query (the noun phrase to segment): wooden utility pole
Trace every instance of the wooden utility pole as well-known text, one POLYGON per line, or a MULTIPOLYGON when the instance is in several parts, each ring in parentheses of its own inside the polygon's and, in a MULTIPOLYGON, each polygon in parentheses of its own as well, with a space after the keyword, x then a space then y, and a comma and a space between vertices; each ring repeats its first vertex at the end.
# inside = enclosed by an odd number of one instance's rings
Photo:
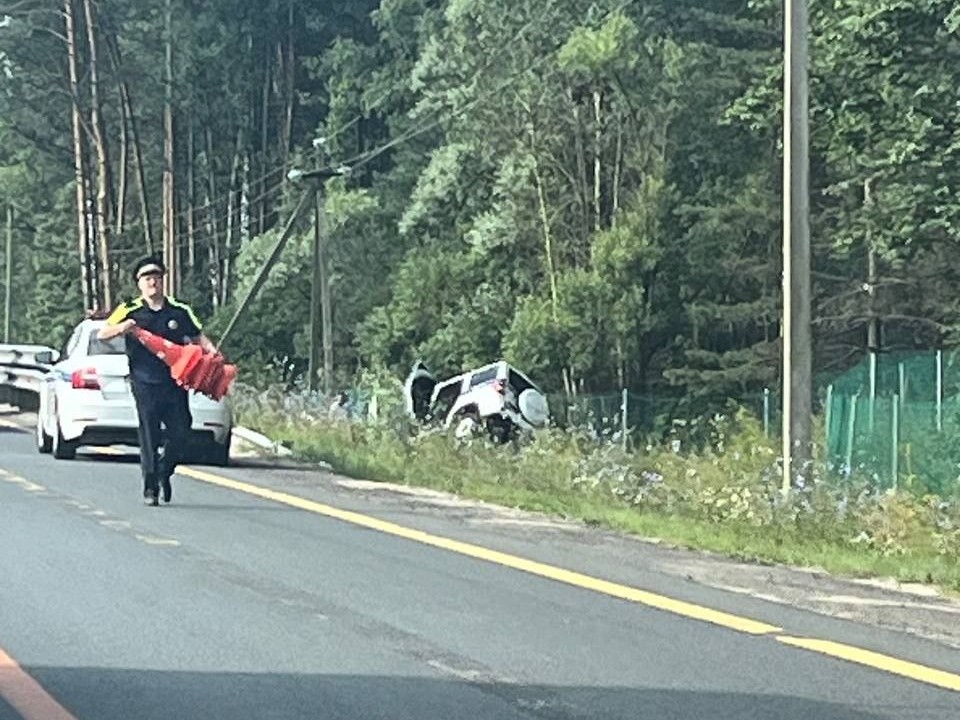
POLYGON ((785 0, 785 63, 783 131, 784 135, 783 244, 783 417, 783 491, 788 492, 796 479, 808 477, 811 456, 812 392, 811 279, 809 208, 809 103, 808 88, 809 56, 808 39, 809 27, 808 0, 785 0))
POLYGON ((298 219, 309 203, 311 191, 307 190, 303 192, 286 225, 249 289, 242 299, 239 306, 235 311, 221 337, 219 343, 221 348, 225 347, 237 322, 246 310, 258 293, 292 233, 298 219))
POLYGON ((187 181, 187 213, 186 217, 187 229, 187 258, 188 272, 191 277, 195 276, 196 266, 196 235, 195 202, 196 193, 195 186, 195 143, 194 120, 191 114, 188 124, 187 181))
POLYGON ((178 290, 179 267, 175 227, 174 174, 174 132, 173 109, 173 61, 172 38, 172 11, 171 0, 165 0, 165 55, 164 124, 163 205, 163 251, 166 268, 165 291, 168 295, 175 295, 178 290))
POLYGON ((5 280, 4 303, 4 343, 10 343, 12 314, 11 310, 12 304, 12 278, 13 254, 12 250, 13 242, 13 205, 8 202, 6 214, 6 237, 5 260, 5 280))
POLYGON ((148 200, 144 166, 139 135, 137 119, 134 113, 128 85, 124 72, 122 58, 116 36, 107 34, 107 47, 111 57, 113 65, 121 101, 121 119, 122 127, 127 127, 129 132, 129 140, 132 150, 136 174, 137 193, 140 205, 141 222, 144 235, 144 248, 147 254, 153 254, 154 250, 152 237, 150 208, 148 200))
POLYGON ((81 118, 80 91, 76 23, 76 16, 73 0, 64 0, 65 39, 67 44, 68 66, 71 100, 71 117, 73 141, 78 240, 83 302, 85 310, 94 308, 91 266, 89 254, 89 237, 87 219, 84 152, 83 132, 81 118))
POLYGON ((96 12, 92 0, 84 0, 84 5, 89 57, 88 72, 91 102, 91 117, 90 121, 97 161, 96 230, 100 269, 99 284, 101 291, 100 298, 105 308, 112 308, 112 265, 110 255, 110 215, 111 211, 110 194, 110 166, 105 129, 103 123, 99 90, 99 45, 96 21, 96 12))

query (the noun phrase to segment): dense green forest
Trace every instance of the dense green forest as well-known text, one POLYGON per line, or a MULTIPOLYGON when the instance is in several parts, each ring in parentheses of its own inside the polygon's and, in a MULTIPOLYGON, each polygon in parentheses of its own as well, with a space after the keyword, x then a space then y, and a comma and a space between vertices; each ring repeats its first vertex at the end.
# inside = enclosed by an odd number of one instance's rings
MULTIPOLYGON (((684 397, 694 405, 778 385, 780 304, 782 29, 781 3, 775 0, 332 0, 157 0, 1 0, 0 10, 0 202, 12 209, 14 339, 55 343, 87 307, 109 306, 130 293, 129 264, 147 251, 164 252, 175 272, 178 293, 221 330, 281 231, 301 189, 286 177, 292 168, 350 165, 350 176, 327 180, 324 231, 329 254, 336 372, 341 384, 363 367, 382 366, 400 374, 416 356, 445 371, 506 356, 554 391, 602 392, 619 388, 684 397)), ((960 103, 960 2, 939 0, 813 0, 811 110, 816 372, 837 373, 875 350, 950 348, 960 328, 960 103)), ((304 372, 308 352, 312 216, 307 212, 260 295, 226 347, 251 379, 293 382, 304 372)))

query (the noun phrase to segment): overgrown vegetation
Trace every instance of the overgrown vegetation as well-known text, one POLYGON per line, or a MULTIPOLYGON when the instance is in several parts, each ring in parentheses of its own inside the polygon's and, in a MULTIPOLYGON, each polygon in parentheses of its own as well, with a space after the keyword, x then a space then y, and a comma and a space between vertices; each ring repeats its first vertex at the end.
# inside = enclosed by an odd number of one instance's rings
MULTIPOLYGON (((284 179, 289 168, 350 162, 353 174, 327 182, 326 245, 331 267, 335 385, 348 383, 358 367, 382 363, 399 373, 418 355, 439 371, 454 371, 504 355, 552 391, 619 392, 673 399, 685 416, 777 386, 779 364, 782 3, 772 0, 330 0, 235 0, 140 2, 112 0, 0 1, 0 203, 14 205, 14 339, 59 344, 84 305, 128 292, 128 263, 151 246, 178 259, 181 295, 221 330, 274 243, 299 191, 284 179)), ((817 373, 827 378, 874 350, 952 348, 960 322, 957 254, 960 235, 958 112, 954 100, 959 49, 956 0, 844 0, 812 3, 812 209, 817 373)), ((225 348, 257 381, 295 383, 306 371, 312 232, 306 216, 252 308, 225 348)))
MULTIPOLYGON (((290 168, 348 163, 352 174, 327 181, 324 235, 331 280, 335 386, 352 386, 359 369, 383 368, 397 378, 420 356, 437 372, 454 372, 501 356, 517 364, 548 391, 583 394, 628 391, 692 418, 779 385, 782 31, 779 0, 329 0, 163 0, 17 0, 0 4, 0 205, 12 209, 13 340, 58 345, 86 307, 113 303, 127 291, 128 263, 147 250, 163 250, 186 299, 221 332, 276 241, 300 190, 286 180, 290 168)), ((955 101, 960 18, 956 0, 841 0, 812 2, 811 194, 817 375, 828 380, 869 353, 957 347, 959 325, 960 112, 955 101)), ((956 479, 955 457, 936 436, 913 440, 902 461, 907 493, 888 497, 852 478, 842 487, 825 478, 783 502, 775 490, 775 455, 745 420, 677 453, 659 440, 629 457, 577 435, 550 435, 508 457, 490 448, 457 449, 438 436, 412 436, 402 426, 293 425, 286 416, 265 411, 252 421, 291 440, 299 451, 369 477, 430 484, 744 554, 956 584, 957 502, 922 497, 933 464, 945 487, 956 479)), ((250 383, 301 387, 308 357, 313 228, 304 216, 266 284, 224 348, 250 383)), ((944 397, 960 393, 948 377, 944 397)))
POLYGON ((678 423, 665 442, 652 442, 631 453, 575 430, 546 432, 519 446, 499 447, 476 441, 462 445, 443 432, 419 433, 389 408, 374 422, 332 422, 324 419, 323 405, 308 397, 250 392, 238 403, 243 420, 290 446, 301 459, 328 462, 338 471, 356 477, 440 489, 509 506, 555 514, 685 546, 716 551, 740 558, 821 567, 829 571, 856 576, 891 576, 903 581, 934 583, 955 591, 960 590, 960 496, 946 497, 877 490, 869 478, 851 477, 841 482, 818 466, 810 484, 785 498, 781 493, 778 450, 765 439, 756 420, 744 413, 715 417, 704 423, 678 423))

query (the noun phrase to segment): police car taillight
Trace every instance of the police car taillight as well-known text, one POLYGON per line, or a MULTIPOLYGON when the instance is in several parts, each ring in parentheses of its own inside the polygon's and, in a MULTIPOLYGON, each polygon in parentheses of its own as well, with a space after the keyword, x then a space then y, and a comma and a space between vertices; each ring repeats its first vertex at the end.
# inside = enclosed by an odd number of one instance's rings
POLYGON ((102 389, 95 368, 86 368, 74 371, 71 376, 72 386, 73 389, 92 389, 97 390, 102 389))

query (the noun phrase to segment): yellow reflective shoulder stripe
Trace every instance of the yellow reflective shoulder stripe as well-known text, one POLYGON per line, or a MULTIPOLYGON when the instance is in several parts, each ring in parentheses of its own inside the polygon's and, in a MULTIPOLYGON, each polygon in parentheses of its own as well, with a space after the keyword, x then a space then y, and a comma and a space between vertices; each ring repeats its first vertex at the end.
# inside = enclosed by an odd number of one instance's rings
POLYGON ((137 299, 119 305, 108 317, 106 321, 107 325, 114 325, 123 321, 130 312, 142 306, 142 299, 137 299))
POLYGON ((198 330, 202 330, 202 324, 190 306, 173 298, 168 296, 168 300, 170 304, 183 310, 186 312, 198 330))

